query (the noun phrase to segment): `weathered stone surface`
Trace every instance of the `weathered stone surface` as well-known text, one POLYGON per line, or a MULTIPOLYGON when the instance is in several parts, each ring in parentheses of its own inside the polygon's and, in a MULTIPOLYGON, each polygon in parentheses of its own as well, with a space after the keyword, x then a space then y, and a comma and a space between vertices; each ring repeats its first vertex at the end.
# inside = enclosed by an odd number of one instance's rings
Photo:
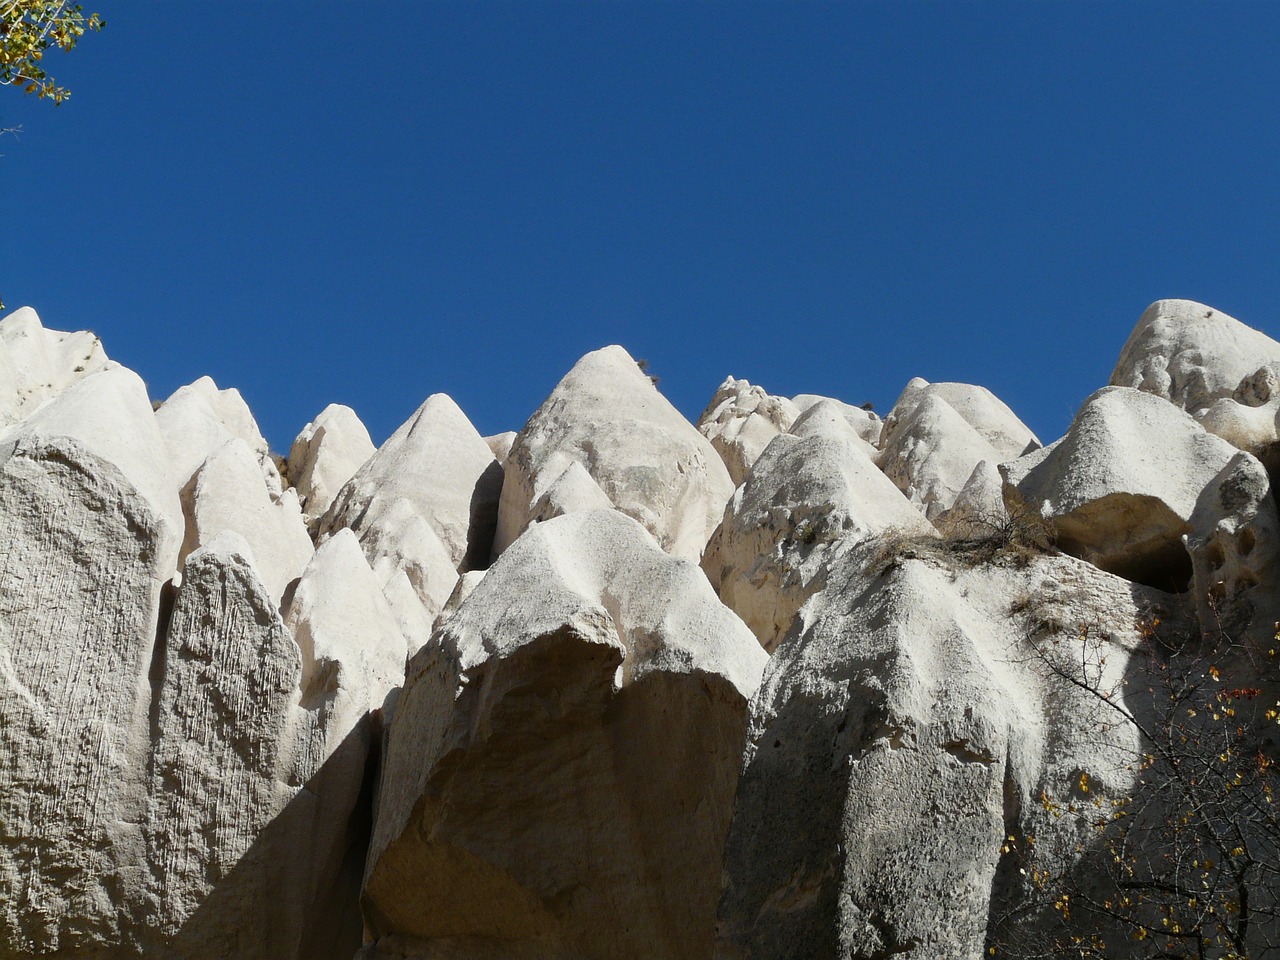
MULTIPOLYGON (((131 478, 134 439, 117 433, 98 436, 93 451, 79 438, 38 430, 28 429, 0 443, 0 836, 0 955, 7 957, 100 956, 134 930, 125 891, 135 892, 147 853, 142 825, 146 806, 149 671, 163 583, 174 569, 179 533, 131 478), (124 469, 107 457, 113 440, 124 469)), ((144 393, 138 423, 153 426, 144 393)))
POLYGON ((809 416, 825 406, 818 403, 797 424, 805 436, 780 435, 770 443, 726 508, 723 521, 707 548, 701 564, 722 599, 751 628, 767 652, 774 649, 804 602, 825 584, 826 573, 835 559, 868 537, 894 527, 909 535, 931 535, 931 524, 873 464, 873 452, 838 412, 828 418, 809 416))
POLYGON ((428 621, 433 620, 452 591, 458 578, 453 557, 437 535, 435 529, 422 515, 414 504, 406 498, 401 498, 382 506, 376 517, 362 525, 359 535, 361 545, 378 579, 387 587, 399 573, 405 574, 428 621))
POLYGON ((495 556, 507 548, 532 521, 535 504, 573 461, 579 461, 617 509, 639 521, 671 554, 697 562, 733 490, 733 483, 716 450, 659 392, 622 347, 610 346, 585 355, 565 376, 519 434, 508 459, 495 544, 495 556))
POLYGON ((984 529, 991 531, 1008 520, 1008 510, 1003 498, 1003 480, 996 463, 984 459, 978 463, 950 508, 936 517, 934 522, 942 531, 981 534, 984 529))
POLYGON ((108 361, 99 339, 87 331, 68 333, 44 329, 35 311, 29 307, 22 307, 0 319, 0 431, 31 413, 43 403, 53 399, 74 382, 102 368, 108 361))
POLYGON ((995 447, 941 396, 927 394, 911 405, 907 414, 886 421, 893 429, 886 427, 880 463, 886 475, 930 519, 936 518, 952 507, 978 464, 984 460, 998 462, 1003 459, 995 447))
POLYGON ((493 455, 504 467, 511 448, 517 435, 517 431, 507 431, 495 435, 484 437, 484 441, 489 447, 493 455))
POLYGON ((258 575, 246 541, 227 531, 189 556, 167 631, 152 725, 151 785, 146 826, 149 907, 143 939, 172 957, 346 957, 359 945, 360 929, 352 898, 357 888, 369 811, 361 809, 367 759, 379 736, 375 713, 400 679, 404 641, 351 535, 335 537, 318 551, 297 587, 288 616, 296 644, 258 575))
POLYGON ((609 509, 569 515, 534 526, 496 562, 457 611, 413 660, 392 722, 363 900, 367 928, 377 945, 419 956, 611 958, 705 957, 710 952, 722 841, 732 800, 746 700, 757 683, 766 656, 745 626, 717 601, 700 570, 665 554, 637 523, 609 509))
POLYGON ((350 407, 331 403, 312 421, 307 424, 292 443, 288 460, 290 484, 296 489, 301 507, 309 524, 316 522, 323 516, 341 489, 375 452, 375 447, 364 425, 350 407))
POLYGON ((760 387, 751 385, 748 381, 728 377, 719 387, 695 425, 721 456, 734 484, 739 485, 744 481, 752 465, 774 437, 788 430, 801 411, 788 399, 769 395, 760 387))
POLYGON ((906 386, 886 420, 881 445, 889 446, 900 425, 910 421, 912 411, 928 397, 944 401, 988 443, 997 451, 999 461, 1015 458, 1041 446, 1035 435, 1013 412, 1010 408, 984 387, 964 383, 948 382, 931 383, 920 378, 914 378, 906 386))
POLYGON ((313 549, 294 491, 286 490, 273 497, 264 479, 258 457, 246 443, 237 437, 227 441, 207 458, 183 491, 183 504, 187 517, 187 529, 182 551, 183 558, 226 531, 236 532, 249 546, 255 567, 278 606, 290 583, 298 578, 312 557, 313 549))
POLYGON ((1280 617, 1280 595, 1275 586, 1276 571, 1280 569, 1280 521, 1270 480, 1261 463, 1247 453, 1237 453, 1203 490, 1192 513, 1186 543, 1193 565, 1192 592, 1202 630, 1210 637, 1225 636, 1271 647, 1280 617))
POLYGON ((1215 309, 1196 302, 1184 300, 1161 300, 1146 308, 1123 349, 1111 377, 1110 385, 1132 387, 1162 397, 1193 414, 1206 409, 1218 398, 1231 398, 1240 382, 1266 364, 1280 363, 1280 343, 1215 309))
POLYGON ((279 493, 280 482, 269 456, 269 449, 251 412, 238 391, 233 388, 220 390, 212 379, 206 376, 176 390, 157 410, 155 416, 169 453, 173 478, 177 488, 184 488, 206 459, 233 438, 239 438, 251 450, 274 493, 279 493))
POLYGON ((911 960, 984 957, 992 901, 1019 894, 1017 865, 1001 858, 1005 837, 1036 837, 1035 848, 1056 869, 1088 829, 1073 817, 1055 819, 1037 802, 1041 792, 1070 797, 1085 773, 1094 796, 1114 797, 1133 784, 1127 764, 1138 744, 1132 727, 1111 723, 1110 706, 1049 673, 1047 664, 1080 662, 1082 624, 1104 641, 1105 661, 1092 646, 1083 652, 1108 690, 1125 676, 1138 637, 1134 619, 1175 601, 1157 591, 1140 589, 1071 558, 1041 558, 1025 567, 995 564, 971 568, 923 555, 876 560, 882 546, 873 541, 845 555, 774 654, 750 710, 748 744, 725 856, 726 887, 719 911, 717 958, 902 957, 911 960))
POLYGON ((387 510, 402 510, 407 503, 431 528, 448 552, 456 571, 488 566, 504 472, 491 450, 453 400, 444 394, 435 394, 428 399, 347 482, 320 524, 321 536, 348 526, 360 536, 387 510))
POLYGON ((570 513, 599 509, 612 509, 612 502, 579 461, 575 460, 570 462, 558 478, 551 483, 533 506, 531 523, 539 523, 570 513))
POLYGON ((1128 387, 1106 387, 1087 399, 1064 437, 1050 446, 1001 466, 1005 498, 1010 510, 1028 510, 1053 520, 1061 549, 1130 580, 1177 589, 1184 589, 1192 571, 1181 538, 1191 532, 1190 517, 1202 492, 1236 452, 1227 442, 1206 432, 1193 418, 1158 397, 1128 387))
POLYGON ((383 594, 390 607, 405 640, 407 652, 411 655, 427 642, 432 632, 435 616, 427 609, 404 570, 397 570, 383 586, 383 594))
POLYGON ((854 406, 835 399, 803 393, 792 398, 792 402, 802 414, 818 403, 836 403, 845 418, 861 438, 873 447, 879 447, 884 423, 876 413, 868 408, 854 406))

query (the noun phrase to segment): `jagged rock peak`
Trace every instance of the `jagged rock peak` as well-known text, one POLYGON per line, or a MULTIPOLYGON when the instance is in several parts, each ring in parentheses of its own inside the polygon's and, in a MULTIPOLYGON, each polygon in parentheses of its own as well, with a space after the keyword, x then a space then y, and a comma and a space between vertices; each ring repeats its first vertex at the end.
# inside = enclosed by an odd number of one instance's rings
POLYGON ((609 346, 586 355, 567 373, 517 436, 508 458, 494 550, 495 556, 508 548, 532 521, 537 503, 574 461, 580 464, 619 511, 639 521, 672 555, 698 560, 733 490, 733 482, 715 449, 658 391, 623 347, 609 346))

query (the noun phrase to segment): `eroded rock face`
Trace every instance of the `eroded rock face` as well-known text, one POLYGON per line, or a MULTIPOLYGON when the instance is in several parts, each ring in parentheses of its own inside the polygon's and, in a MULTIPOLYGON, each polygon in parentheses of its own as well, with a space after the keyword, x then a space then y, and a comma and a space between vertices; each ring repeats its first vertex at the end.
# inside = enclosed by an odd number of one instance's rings
POLYGON ((1193 564, 1192 592, 1202 631, 1211 638, 1222 635, 1247 640, 1260 649, 1270 649, 1280 617, 1280 599, 1272 579, 1280 564, 1280 520, 1267 471, 1253 456, 1239 452, 1204 489, 1191 516, 1186 545, 1193 564))
POLYGON ((974 568, 921 555, 876 562, 875 541, 845 555, 774 654, 750 711, 748 744, 725 856, 726 887, 719 911, 717 958, 984 957, 994 900, 1016 897, 1020 876, 1001 858, 1005 838, 1034 836, 1044 866, 1059 867, 1082 837, 1075 818, 1053 819, 1037 801, 1041 791, 1068 797, 1083 771, 1096 796, 1122 795, 1133 779, 1124 762, 1138 745, 1132 728, 1114 724, 1103 702, 1048 674, 1047 663, 1080 661, 1080 625, 1090 625, 1108 659, 1086 649, 1108 689, 1126 676, 1129 652, 1139 644, 1134 620, 1174 598, 1132 585, 1071 558, 1040 558, 1029 566, 987 565, 974 568))
POLYGON ((970 384, 951 382, 932 383, 915 377, 907 384, 885 422, 881 446, 888 446, 905 421, 909 421, 912 413, 926 398, 941 399, 994 448, 1002 461, 1020 456, 1041 445, 1037 437, 1014 413, 1010 408, 984 387, 970 384))
POLYGON ((100 369, 109 361, 98 338, 87 331, 68 333, 44 329, 35 311, 29 307, 22 307, 0 319, 0 433, 8 426, 26 417, 44 403, 56 397, 71 384, 100 369))
POLYGON ((346 484, 319 525, 322 537, 346 526, 362 538, 365 530, 375 525, 385 511, 411 508, 432 530, 446 550, 456 571, 487 567, 504 473, 489 447, 451 398, 441 393, 428 398, 409 421, 402 425, 346 484))
POLYGON ((792 402, 801 413, 805 413, 817 404, 836 404, 849 424, 861 438, 873 447, 879 448, 884 424, 880 417, 868 406, 864 407, 854 406, 832 398, 809 394, 801 394, 792 398, 792 402))
POLYGON ((1202 492, 1236 452, 1228 443, 1206 432, 1195 420, 1157 396, 1127 387, 1106 387, 1087 398, 1065 437, 1048 447, 1001 466, 1005 499, 1011 510, 1026 510, 1053 520, 1061 549, 1130 580, 1184 589, 1192 572, 1181 538, 1191 532, 1190 517, 1202 492))
POLYGON ((1231 398, 1239 385, 1265 364, 1280 363, 1280 343, 1211 307, 1188 300, 1162 300, 1152 304, 1143 314, 1124 347, 1110 379, 1111 385, 1131 387, 1159 396, 1193 414, 1210 407, 1216 399, 1231 398))
POLYGON ((696 566, 668 557, 636 522, 611 510, 575 513, 534 526, 501 557, 413 661, 392 723, 363 900, 374 955, 476 957, 706 957, 710 950, 720 873, 720 851, 731 805, 746 702, 757 683, 766 656, 745 626, 720 604, 696 566))
POLYGON ((722 457, 734 484, 739 485, 744 481, 752 465, 774 437, 788 430, 800 413, 799 409, 786 398, 769 396, 763 389, 746 381, 729 377, 720 386, 697 422, 697 427, 722 457))
POLYGON ((174 569, 179 533, 125 471, 104 456, 108 438, 100 436, 96 453, 75 438, 29 431, 0 443, 0 731, 0 950, 7 957, 99 955, 132 933, 128 896, 137 896, 139 866, 146 862, 144 831, 148 734, 149 674, 163 583, 174 569))
POLYGON ((929 536, 935 531, 926 519, 874 465, 873 452, 838 413, 825 419, 810 415, 823 409, 821 404, 813 406, 798 424, 804 436, 780 435, 770 443, 726 508, 724 517, 701 562, 722 601, 743 618, 768 652, 774 649, 804 602, 825 584, 826 574, 835 559, 864 539, 892 528, 907 536, 929 536))
POLYGON ((276 495, 280 492, 280 480, 270 459, 268 445, 247 405, 235 388, 219 389, 213 379, 206 376, 176 390, 156 411, 156 420, 170 457, 171 471, 176 488, 185 488, 204 461, 232 439, 239 439, 247 446, 259 464, 268 485, 276 495))
POLYGON ((341 489, 376 451, 366 428, 352 409, 344 405, 331 404, 303 428, 292 444, 288 460, 291 485, 296 489, 300 504, 309 524, 314 524, 324 515, 341 489))
POLYGON ((377 712, 400 678, 404 641, 352 537, 345 533, 322 546, 302 576, 285 624, 273 597, 258 576, 247 544, 237 533, 225 532, 189 556, 166 633, 151 730, 150 795, 146 825, 148 878, 146 923, 139 937, 156 956, 347 957, 360 943, 360 923, 353 906, 365 841, 360 810, 367 763, 378 739, 377 712))
POLYGON ((199 468, 183 492, 183 505, 187 516, 186 533, 182 553, 183 558, 224 532, 232 531, 245 540, 255 567, 278 606, 288 586, 300 576, 313 554, 313 546, 293 490, 280 491, 275 497, 264 480, 259 459, 244 440, 232 438, 212 453, 199 468))
POLYGON ((574 461, 579 462, 617 510, 639 521, 673 555, 697 562, 733 490, 733 483, 716 450, 658 391, 623 348, 612 345, 584 356, 566 375, 518 435, 507 461, 494 555, 506 549, 532 522, 536 504, 574 461))
POLYGON ((893 430, 886 428, 880 462, 886 476, 930 519, 934 519, 953 507, 977 465, 983 461, 998 462, 1002 459, 998 451, 942 397, 927 394, 911 407, 908 413, 891 421, 893 430))

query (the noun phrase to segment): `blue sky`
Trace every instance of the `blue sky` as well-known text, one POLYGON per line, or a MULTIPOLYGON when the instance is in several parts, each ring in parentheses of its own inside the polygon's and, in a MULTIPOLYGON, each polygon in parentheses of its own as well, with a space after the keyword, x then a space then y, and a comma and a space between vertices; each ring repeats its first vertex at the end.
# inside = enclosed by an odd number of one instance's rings
POLYGON ((1162 296, 1200 299, 1276 337, 1280 332, 1280 3, 556 3, 156 2, 101 0, 107 28, 48 65, 75 95, 59 109, 0 88, 0 126, 23 126, 22 139, 0 138, 4 236, 0 289, 8 305, 32 304, 52 328, 96 330, 111 356, 139 371, 157 398, 205 373, 244 392, 268 438, 280 450, 329 401, 353 405, 380 442, 431 392, 451 393, 484 434, 519 427, 581 353, 615 341, 647 360, 668 397, 692 419, 728 373, 782 394, 821 393, 887 410, 910 376, 978 382, 997 392, 1047 441, 1062 433, 1081 400, 1104 382, 1141 309, 1162 296))

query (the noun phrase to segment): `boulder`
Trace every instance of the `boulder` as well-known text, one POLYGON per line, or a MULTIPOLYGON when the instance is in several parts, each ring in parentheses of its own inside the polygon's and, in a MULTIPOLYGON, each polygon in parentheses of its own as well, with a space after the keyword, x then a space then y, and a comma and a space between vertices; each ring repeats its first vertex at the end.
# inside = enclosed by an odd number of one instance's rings
POLYGON ((341 489, 376 451, 366 428, 352 409, 342 405, 330 404, 312 421, 307 424, 292 443, 288 460, 290 484, 296 489, 299 501, 309 525, 314 524, 324 515, 341 489))
POLYGON ((1280 620, 1280 596, 1275 587, 1275 571, 1280 568, 1280 521, 1270 478, 1260 462, 1247 453, 1237 453, 1203 490, 1190 517, 1186 545, 1193 565, 1192 592, 1202 631, 1213 639, 1221 636, 1248 641, 1257 654, 1273 647, 1277 624, 1280 620))
POLYGON ((387 510, 403 510, 406 504, 429 525, 450 556, 452 566, 459 571, 487 566, 493 539, 499 497, 503 486, 503 468, 468 419, 448 395, 434 394, 379 448, 345 485, 318 526, 322 537, 346 526, 361 536, 387 510))
POLYGON ((1236 452, 1227 442, 1206 432, 1195 420, 1171 404, 1151 394, 1127 387, 1106 387, 1088 397, 1064 438, 1047 447, 1001 466, 1005 500, 1011 511, 1028 511, 1053 520, 1061 549, 1127 579, 1172 589, 1186 589, 1192 568, 1181 539, 1192 530, 1189 521, 1200 495, 1236 452))
POLYGON ((978 463, 950 508, 937 516, 934 522, 940 530, 965 535, 970 534, 981 535, 984 531, 994 531, 1009 520, 1009 513, 1003 499, 1003 480, 997 464, 987 459, 978 463))
POLYGON ((1280 364, 1280 343, 1213 308, 1189 300, 1162 300, 1152 304, 1142 315, 1121 352, 1109 383, 1114 386, 1132 387, 1163 398, 1193 414, 1210 407, 1216 399, 1231 398, 1239 384, 1265 364, 1280 364))
POLYGON ((210 377, 205 376, 177 390, 156 410, 155 417, 170 457, 171 470, 176 488, 185 487, 206 459, 230 440, 238 438, 250 449, 274 493, 280 493, 280 480, 269 456, 269 449, 250 410, 238 391, 233 388, 220 390, 210 377))
POLYGON ((301 575, 314 552, 294 491, 288 490, 273 498, 264 479, 257 454, 242 440, 233 437, 212 453, 201 466, 183 491, 183 505, 187 515, 187 528, 182 550, 183 559, 227 530, 235 532, 249 545, 255 568, 278 606, 288 586, 301 575))
POLYGON ((873 447, 879 448, 884 423, 878 415, 868 407, 858 407, 834 399, 816 395, 801 394, 792 398, 792 403, 802 415, 815 405, 821 403, 833 403, 838 405, 838 409, 860 437, 873 447))
POLYGON ((998 462, 1003 459, 999 451, 941 396, 928 394, 910 406, 909 413, 889 420, 883 436, 885 442, 880 461, 884 473, 928 518, 933 519, 950 510, 979 463, 983 461, 998 462))
POLYGON ((723 601, 749 626, 767 652, 773 650, 806 600, 824 585, 827 571, 836 558, 866 538, 893 528, 906 536, 933 535, 932 526, 875 465, 870 456, 874 453, 837 411, 831 419, 809 416, 824 406, 819 403, 797 424, 804 436, 779 435, 769 444, 726 508, 724 517, 701 562, 723 601))
POLYGON ((0 431, 28 415, 43 403, 53 399, 74 382, 102 368, 109 361, 96 335, 86 331, 67 333, 44 329, 35 310, 23 306, 0 320, 0 431))
POLYGON ((732 802, 746 706, 766 657, 746 627, 721 605, 697 567, 666 555, 638 523, 612 510, 573 513, 534 526, 502 555, 428 645, 414 656, 392 721, 362 900, 373 956, 628 958, 706 957, 711 948, 721 846, 732 802))
POLYGON ((748 741, 725 854, 725 878, 715 957, 780 960, 834 957, 973 958, 987 955, 988 929, 1027 890, 1011 842, 1034 851, 1026 871, 1063 869, 1092 829, 1083 817, 1053 817, 1040 797, 1078 797, 1082 774, 1100 803, 1125 794, 1135 778, 1127 762, 1140 745, 1133 727, 1116 723, 1111 706, 1053 673, 1085 662, 1103 689, 1120 691, 1140 639, 1135 617, 1174 608, 1176 598, 1132 585, 1069 557, 970 566, 914 550, 885 559, 883 545, 872 540, 843 556, 774 654, 750 709, 748 741))
POLYGON ((617 510, 638 520, 673 555, 697 562, 735 486, 715 449, 660 393, 623 348, 613 345, 585 355, 565 376, 519 434, 509 454, 494 548, 495 557, 508 547, 532 522, 537 503, 574 460, 580 463, 617 510))
POLYGON ((746 381, 728 377, 720 386, 695 425, 722 457, 734 484, 739 485, 744 481, 752 465, 775 435, 787 431, 800 412, 787 398, 769 396, 763 389, 746 381))

